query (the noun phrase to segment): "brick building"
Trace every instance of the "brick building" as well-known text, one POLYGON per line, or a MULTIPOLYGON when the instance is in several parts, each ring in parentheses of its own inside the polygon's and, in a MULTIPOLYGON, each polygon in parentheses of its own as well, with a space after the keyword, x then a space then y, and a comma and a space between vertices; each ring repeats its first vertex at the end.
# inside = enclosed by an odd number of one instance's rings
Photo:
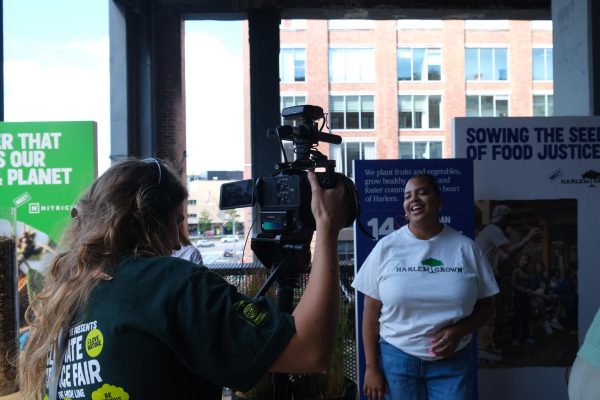
MULTIPOLYGON (((337 163, 337 170, 353 178, 352 159, 447 158, 452 156, 452 118, 463 116, 516 116, 553 115, 552 36, 552 21, 501 20, 283 20, 280 29, 280 108, 301 104, 320 105, 328 115, 331 132, 344 137, 341 145, 319 144, 319 150, 337 163)), ((246 143, 250 143, 250 125, 246 121, 246 143)), ((291 143, 286 143, 286 150, 291 149, 291 143)), ((250 166, 249 150, 246 158, 250 166)))

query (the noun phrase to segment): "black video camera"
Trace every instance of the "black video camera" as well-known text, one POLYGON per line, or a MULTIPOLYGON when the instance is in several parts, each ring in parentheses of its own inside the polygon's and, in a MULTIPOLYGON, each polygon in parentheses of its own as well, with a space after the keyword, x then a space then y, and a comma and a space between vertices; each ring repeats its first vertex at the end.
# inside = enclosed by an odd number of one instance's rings
POLYGON ((251 239, 251 248, 264 266, 268 268, 283 262, 294 264, 296 271, 305 271, 310 263, 310 244, 315 228, 315 222, 310 206, 312 193, 306 170, 324 168, 325 172, 315 172, 320 184, 323 188, 334 188, 340 180, 346 185, 347 193, 354 197, 349 205, 347 226, 351 226, 358 215, 358 200, 354 183, 344 175, 335 172, 335 160, 330 160, 316 149, 319 141, 338 144, 343 140, 340 136, 321 131, 326 124, 326 117, 321 107, 310 105, 302 105, 283 109, 282 114, 285 120, 296 121, 296 126, 284 125, 269 129, 267 133, 268 137, 279 140, 285 162, 275 165, 273 176, 244 180, 223 184, 221 188, 219 206, 221 210, 259 205, 260 231, 251 239), (283 145, 284 140, 293 141, 295 160, 288 162, 283 145), (324 120, 320 128, 316 123, 320 119, 324 120))

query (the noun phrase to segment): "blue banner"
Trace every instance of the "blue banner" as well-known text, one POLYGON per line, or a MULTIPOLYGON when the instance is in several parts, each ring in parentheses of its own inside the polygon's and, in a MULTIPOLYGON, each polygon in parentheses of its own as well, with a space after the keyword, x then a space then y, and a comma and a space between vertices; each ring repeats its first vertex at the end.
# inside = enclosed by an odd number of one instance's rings
MULTIPOLYGON (((443 202, 441 221, 473 239, 474 231, 473 161, 469 159, 434 159, 432 160, 356 160, 354 165, 356 186, 361 206, 360 221, 372 238, 359 229, 355 229, 355 273, 356 273, 379 239, 402 227, 406 223, 403 207, 403 194, 406 183, 412 176, 421 173, 428 173, 435 176, 442 192, 443 202)), ((362 340, 362 332, 363 294, 356 292, 356 321, 358 365, 358 386, 361 400, 366 399, 362 391, 364 380, 365 364, 362 340)))

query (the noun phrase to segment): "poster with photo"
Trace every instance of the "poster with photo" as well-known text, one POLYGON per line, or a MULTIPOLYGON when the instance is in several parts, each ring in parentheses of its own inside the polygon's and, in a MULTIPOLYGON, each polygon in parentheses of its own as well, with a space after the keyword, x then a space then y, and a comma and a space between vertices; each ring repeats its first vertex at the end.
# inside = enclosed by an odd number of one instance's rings
POLYGON ((496 275, 501 291, 496 297, 496 316, 479 334, 480 397, 488 399, 566 398, 568 369, 572 364, 583 335, 600 304, 600 296, 593 282, 598 282, 600 270, 593 267, 595 227, 600 218, 600 117, 513 117, 509 118, 456 118, 453 125, 454 157, 473 159, 475 206, 475 239, 487 253, 496 275))
MULTIPOLYGON (((440 220, 465 235, 472 238, 474 230, 473 207, 473 178, 472 161, 467 159, 422 159, 420 160, 358 160, 354 161, 355 182, 361 207, 360 222, 366 229, 355 229, 355 272, 358 271, 378 240, 407 224, 403 207, 404 197, 404 188, 408 180, 416 174, 423 173, 434 175, 442 193, 443 203, 440 220)), ((364 301, 364 295, 357 291, 356 298, 355 330, 357 337, 358 386, 361 400, 366 399, 362 390, 365 368, 364 352, 362 342, 362 317, 364 301)), ((432 266, 424 264, 413 267, 421 272, 432 273, 440 272, 443 266, 432 266)))

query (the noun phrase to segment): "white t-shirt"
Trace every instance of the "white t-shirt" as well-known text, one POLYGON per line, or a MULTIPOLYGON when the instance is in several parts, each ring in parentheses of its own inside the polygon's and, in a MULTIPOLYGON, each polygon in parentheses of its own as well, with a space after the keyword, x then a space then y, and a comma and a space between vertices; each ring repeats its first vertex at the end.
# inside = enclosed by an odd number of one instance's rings
POLYGON ((497 273, 498 265, 502 252, 499 248, 509 242, 509 240, 505 235, 501 228, 494 224, 489 224, 482 229, 476 237, 475 240, 476 244, 481 248, 484 253, 494 272, 497 273))
MULTIPOLYGON (((380 240, 365 261, 355 277, 352 286, 362 293, 382 302, 380 321, 380 337, 389 343, 407 353, 422 359, 429 360, 436 359, 428 351, 432 344, 431 339, 438 331, 470 315, 477 300, 497 294, 499 290, 490 266, 480 248, 470 239, 446 225, 440 233, 428 240, 422 240, 415 237, 407 225, 380 240)), ((463 348, 470 342, 471 334, 461 338, 457 351, 463 348)))
POLYGON ((191 245, 182 245, 179 250, 175 250, 172 252, 172 256, 184 259, 195 263, 199 265, 203 265, 203 260, 200 252, 195 246, 191 245))

